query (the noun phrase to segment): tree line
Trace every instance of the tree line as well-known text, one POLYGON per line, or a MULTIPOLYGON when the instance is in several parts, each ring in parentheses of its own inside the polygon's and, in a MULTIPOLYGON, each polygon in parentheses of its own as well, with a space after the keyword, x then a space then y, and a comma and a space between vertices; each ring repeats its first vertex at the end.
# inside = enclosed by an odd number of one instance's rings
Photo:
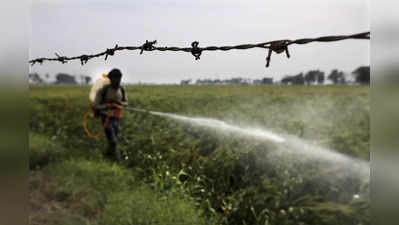
POLYGON ((50 78, 49 74, 47 74, 43 77, 37 73, 30 73, 29 76, 29 82, 30 84, 41 85, 47 84, 62 85, 89 85, 93 79, 89 76, 81 75, 77 76, 64 73, 59 73, 55 75, 55 81, 50 81, 49 82, 50 78))
MULTIPOLYGON (((354 84, 361 85, 370 85, 370 66, 361 66, 351 72, 350 77, 342 71, 334 68, 327 76, 324 71, 316 70, 311 70, 305 73, 302 72, 294 75, 287 75, 277 82, 271 77, 264 77, 260 79, 252 79, 240 77, 225 79, 198 79, 194 81, 190 79, 180 81, 180 85, 271 85, 275 84, 288 85, 322 85, 326 84, 326 79, 330 84, 339 85, 350 85, 354 84)), ((29 73, 29 83, 40 85, 46 84, 65 85, 88 85, 92 82, 92 78, 89 76, 81 75, 77 76, 64 73, 59 73, 55 75, 55 80, 50 82, 48 73, 44 77, 36 73, 29 73)))
POLYGON ((235 78, 225 79, 197 79, 195 82, 191 79, 181 80, 180 84, 183 85, 270 85, 274 84, 291 85, 324 85, 327 79, 330 84, 339 85, 351 85, 349 84, 370 85, 370 66, 361 66, 356 69, 350 74, 352 79, 348 79, 349 77, 342 71, 337 70, 339 69, 333 69, 327 76, 324 71, 316 70, 311 70, 305 73, 302 72, 298 74, 294 75, 287 75, 283 77, 280 81, 275 81, 270 77, 265 77, 261 79, 257 79, 253 80, 246 78, 239 77, 235 78))

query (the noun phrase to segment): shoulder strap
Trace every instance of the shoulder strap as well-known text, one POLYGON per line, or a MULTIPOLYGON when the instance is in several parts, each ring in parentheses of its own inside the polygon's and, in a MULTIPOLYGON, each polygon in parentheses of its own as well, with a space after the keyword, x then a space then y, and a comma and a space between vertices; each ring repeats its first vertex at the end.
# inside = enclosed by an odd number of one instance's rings
POLYGON ((109 85, 105 85, 103 88, 102 92, 101 95, 102 93, 101 98, 102 96, 101 102, 104 103, 105 101, 106 94, 109 87, 109 85))
POLYGON ((122 97, 122 101, 126 101, 125 91, 124 87, 121 86, 122 97))

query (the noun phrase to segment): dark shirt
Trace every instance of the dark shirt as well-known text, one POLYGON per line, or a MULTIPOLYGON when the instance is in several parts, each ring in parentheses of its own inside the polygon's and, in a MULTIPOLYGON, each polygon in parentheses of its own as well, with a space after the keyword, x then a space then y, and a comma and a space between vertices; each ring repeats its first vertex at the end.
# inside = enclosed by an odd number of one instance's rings
MULTIPOLYGON (((108 115, 110 109, 107 108, 107 103, 117 103, 113 101, 116 100, 120 102, 124 107, 128 105, 126 93, 124 97, 121 88, 122 90, 122 86, 116 89, 112 88, 110 85, 106 85, 97 92, 93 106, 93 109, 96 110, 100 111, 100 114, 107 115, 108 115)), ((119 113, 117 109, 116 111, 115 109, 114 114, 119 113)), ((116 115, 112 115, 118 117, 120 117, 116 115)))

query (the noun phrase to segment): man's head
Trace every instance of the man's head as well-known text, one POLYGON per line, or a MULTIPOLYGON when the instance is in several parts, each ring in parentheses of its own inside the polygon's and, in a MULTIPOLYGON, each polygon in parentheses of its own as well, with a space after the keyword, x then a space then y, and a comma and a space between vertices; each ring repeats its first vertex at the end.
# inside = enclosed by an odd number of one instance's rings
POLYGON ((111 87, 117 89, 115 88, 119 88, 121 80, 122 74, 119 69, 113 69, 109 72, 108 77, 110 79, 111 83, 111 87))

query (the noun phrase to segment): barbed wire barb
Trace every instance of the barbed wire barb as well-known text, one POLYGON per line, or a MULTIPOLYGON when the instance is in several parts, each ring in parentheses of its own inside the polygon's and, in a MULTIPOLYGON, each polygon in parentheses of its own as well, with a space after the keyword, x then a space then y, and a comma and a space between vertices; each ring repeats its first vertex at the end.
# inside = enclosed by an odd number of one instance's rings
POLYGON ((154 44, 158 43, 157 42, 157 40, 151 41, 150 43, 147 39, 146 41, 141 47, 140 55, 143 54, 143 51, 153 51, 155 49, 154 44))
POLYGON ((195 58, 195 60, 199 60, 202 53, 202 49, 198 47, 199 43, 198 41, 194 41, 194 43, 193 41, 191 45, 192 47, 191 52, 192 54, 195 58))

